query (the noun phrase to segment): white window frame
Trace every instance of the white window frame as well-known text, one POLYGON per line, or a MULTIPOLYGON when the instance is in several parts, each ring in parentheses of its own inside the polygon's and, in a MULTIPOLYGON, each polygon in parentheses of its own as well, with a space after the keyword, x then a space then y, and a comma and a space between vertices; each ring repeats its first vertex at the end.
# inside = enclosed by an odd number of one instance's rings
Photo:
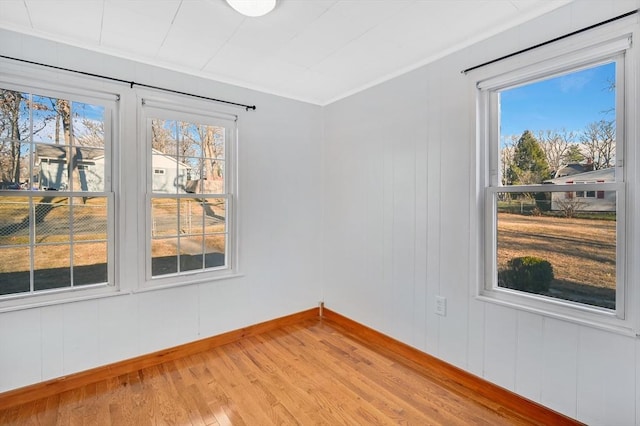
MULTIPOLYGON (((98 88, 92 80, 70 76, 62 84, 56 77, 56 73, 25 66, 19 73, 6 72, 0 74, 0 87, 6 89, 90 104, 103 106, 105 110, 105 148, 105 189, 100 192, 91 192, 92 195, 106 198, 108 203, 107 220, 107 282, 103 283, 36 291, 27 293, 19 293, 0 296, 0 312, 10 311, 28 308, 90 299, 120 294, 116 257, 118 240, 116 236, 117 228, 117 202, 116 191, 119 186, 119 164, 118 160, 120 128, 120 95, 115 90, 111 91, 105 90, 105 84, 98 88)), ((57 196, 80 197, 86 196, 87 192, 56 191, 57 196)), ((41 195, 42 191, 30 190, 11 191, 11 195, 27 195, 34 196, 41 195)), ((10 191, 2 191, 4 195, 10 191)))
POLYGON ((638 226, 626 212, 637 205, 637 184, 627 182, 630 169, 636 176, 638 163, 633 142, 637 133, 635 125, 638 101, 627 93, 635 93, 638 57, 631 46, 631 38, 636 29, 619 23, 615 29, 605 29, 558 43, 495 65, 474 74, 477 111, 476 187, 473 217, 477 218, 475 248, 478 276, 475 294, 478 299, 631 335, 640 327, 637 310, 629 309, 639 294, 638 286, 630 277, 638 276, 638 269, 626 255, 635 251, 637 242, 626 238, 626 230, 638 226), (616 310, 611 310, 498 287, 496 265, 497 211, 495 201, 497 192, 554 191, 575 193, 576 190, 617 191, 616 310), (501 186, 499 178, 499 114, 498 91, 612 61, 616 61, 617 83, 617 119, 616 183, 581 184, 554 185, 552 189, 545 185, 501 186), (625 158, 630 152, 632 161, 625 163, 625 158), (625 145, 624 140, 632 142, 625 145), (629 244, 635 245, 631 250, 629 244))
MULTIPOLYGON (((145 212, 140 228, 141 232, 140 246, 145 248, 139 264, 145 267, 140 269, 139 291, 201 283, 238 276, 239 272, 237 210, 238 206, 237 154, 238 150, 238 116, 229 110, 212 103, 189 99, 179 96, 159 96, 155 93, 140 91, 138 98, 139 129, 141 144, 140 158, 145 159, 145 166, 141 168, 140 180, 144 186, 144 204, 139 210, 145 212), (227 202, 226 221, 226 239, 225 258, 226 262, 224 266, 199 270, 187 271, 152 277, 151 237, 152 233, 151 208, 151 199, 160 195, 152 191, 152 177, 155 171, 152 162, 150 123, 151 119, 161 119, 174 120, 225 127, 225 193, 215 198, 225 198, 227 202)), ((195 194, 161 195, 160 198, 193 198, 195 194)))

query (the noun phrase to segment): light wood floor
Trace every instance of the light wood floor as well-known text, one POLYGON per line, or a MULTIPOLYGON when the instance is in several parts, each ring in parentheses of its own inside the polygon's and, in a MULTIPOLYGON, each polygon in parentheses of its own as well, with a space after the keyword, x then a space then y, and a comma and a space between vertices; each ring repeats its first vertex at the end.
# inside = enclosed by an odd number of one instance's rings
POLYGON ((330 425, 405 424, 418 425, 524 425, 533 423, 508 410, 501 409, 480 393, 470 397, 439 381, 419 369, 385 356, 351 336, 337 325, 318 320, 310 320, 219 347, 215 349, 65 392, 54 396, 0 411, 0 425, 228 425, 269 425, 273 424, 330 425))

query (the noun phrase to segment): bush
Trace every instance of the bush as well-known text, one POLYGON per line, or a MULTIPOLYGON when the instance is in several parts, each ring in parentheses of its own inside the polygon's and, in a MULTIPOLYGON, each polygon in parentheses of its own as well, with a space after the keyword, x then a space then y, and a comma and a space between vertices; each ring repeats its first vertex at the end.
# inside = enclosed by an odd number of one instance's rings
POLYGON ((554 277, 553 270, 551 263, 543 259, 531 256, 519 257, 511 259, 508 263, 509 269, 501 273, 501 278, 507 288, 533 293, 544 293, 548 291, 550 284, 554 277))

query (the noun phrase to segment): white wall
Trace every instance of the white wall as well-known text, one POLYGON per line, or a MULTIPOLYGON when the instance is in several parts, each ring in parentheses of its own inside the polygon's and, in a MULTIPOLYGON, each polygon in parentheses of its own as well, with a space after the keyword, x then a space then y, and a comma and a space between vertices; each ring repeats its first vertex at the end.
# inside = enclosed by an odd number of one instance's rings
MULTIPOLYGON (((322 220, 322 144, 322 116, 320 107, 221 84, 6 31, 0 31, 0 50, 2 54, 223 99, 257 105, 257 111, 234 110, 239 116, 239 145, 240 242, 241 277, 208 283, 11 312, 0 313, 0 392, 158 350, 315 307, 321 297, 321 265, 320 224, 322 220)), ((123 112, 122 165, 125 181, 118 199, 124 206, 124 243, 121 247, 122 287, 135 290, 141 266, 138 254, 143 250, 138 241, 138 197, 134 189, 139 183, 138 164, 142 163, 137 147, 135 90, 120 84, 123 112)), ((55 77, 63 81, 67 78, 62 74, 55 77)))
MULTIPOLYGON (((258 111, 240 113, 241 256, 243 277, 203 284, 0 314, 0 392, 227 331, 312 307, 323 296, 327 307, 532 399, 591 424, 640 425, 640 340, 473 299, 470 240, 472 230, 470 166, 474 147, 474 100, 461 69, 639 7, 639 1, 601 1, 577 2, 509 32, 366 91, 323 108, 221 84, 0 30, 0 53, 256 105, 258 111), (448 312, 445 318, 434 314, 434 295, 447 296, 448 312)), ((132 92, 124 87, 126 167, 134 170, 138 162, 132 92)), ((126 287, 134 288, 138 270, 138 240, 129 237, 121 250, 126 287)), ((136 193, 124 189, 126 235, 138 233, 136 193)))
MULTIPOLYGON (((640 425, 640 340, 574 323, 476 300, 473 295, 476 280, 472 254, 474 223, 472 204, 473 178, 469 167, 475 162, 475 97, 468 78, 460 70, 638 8, 640 2, 635 1, 578 1, 513 30, 373 88, 337 102, 324 108, 326 169, 325 196, 325 270, 324 299, 327 307, 504 387, 589 424, 616 425, 640 425), (447 297, 448 311, 444 318, 435 314, 435 294, 447 297)), ((636 229, 632 235, 637 248, 640 237, 636 229)))

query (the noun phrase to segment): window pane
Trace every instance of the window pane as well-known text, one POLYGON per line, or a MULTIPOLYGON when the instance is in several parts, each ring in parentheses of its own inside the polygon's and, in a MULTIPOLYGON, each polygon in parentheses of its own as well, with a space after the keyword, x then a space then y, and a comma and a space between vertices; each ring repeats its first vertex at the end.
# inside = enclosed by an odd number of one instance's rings
POLYGON ((181 221, 180 228, 181 234, 194 235, 202 235, 204 231, 203 220, 204 215, 203 210, 203 201, 199 199, 190 199, 186 198, 180 200, 181 216, 180 214, 181 221))
POLYGON ((152 259, 152 276, 156 276, 175 273, 179 270, 177 269, 178 257, 178 238, 170 238, 168 239, 153 239, 151 243, 152 259))
POLYGON ((203 258, 204 260, 203 251, 203 241, 202 237, 184 237, 180 238, 180 270, 182 271, 197 270, 204 268, 203 258))
POLYGON ((35 158, 34 162, 38 172, 38 189, 45 190, 65 190, 69 189, 68 169, 68 156, 70 152, 68 147, 64 146, 41 144, 35 144, 35 158))
POLYGON ((222 233, 226 232, 226 200, 223 198, 211 198, 209 199, 205 199, 202 208, 204 210, 205 234, 218 233, 222 233))
POLYGON ((192 123, 180 123, 180 151, 179 155, 184 156, 205 157, 219 159, 224 159, 225 137, 225 128, 223 127, 200 124, 192 123))
POLYGON ((203 156, 202 149, 202 137, 207 138, 206 131, 203 130, 203 126, 199 126, 196 124, 184 122, 179 122, 178 126, 179 128, 179 155, 182 157, 196 157, 200 158, 203 156))
POLYGON ((30 138, 29 97, 29 93, 23 93, 6 89, 0 89, 0 104, 3 106, 0 109, 0 139, 10 141, 28 141, 30 138), (11 125, 17 122, 17 126, 11 125))
POLYGON ((206 268, 210 268, 226 266, 226 234, 214 234, 205 236, 205 264, 206 268))
POLYGON ((0 246, 11 245, 22 245, 29 244, 29 197, 3 197, 0 200, 0 246))
POLYGON ((203 174, 205 177, 203 188, 203 193, 214 194, 221 194, 225 193, 225 188, 224 161, 208 158, 203 160, 203 174))
POLYGON ((33 141, 59 145, 71 145, 73 133, 71 129, 72 124, 71 115, 71 102, 67 100, 48 97, 34 94, 32 97, 31 109, 33 116, 33 141))
POLYGON ((172 199, 154 198, 156 199, 152 199, 152 237, 171 236, 176 236, 179 234, 178 229, 178 200, 172 199))
POLYGON ((76 145, 78 146, 99 148, 103 150, 105 146, 104 139, 104 118, 105 110, 103 106, 94 105, 77 102, 72 103, 72 123, 76 145))
POLYGON ((500 143, 499 162, 500 184, 505 185, 520 185, 537 184, 566 176, 572 176, 583 181, 590 180, 588 176, 582 174, 615 167, 616 135, 616 63, 612 62, 500 91, 500 143))
MULTIPOLYGON (((498 286, 615 310, 616 270, 616 218, 615 201, 611 203, 611 209, 596 211, 586 204, 576 205, 574 199, 566 199, 563 192, 547 193, 529 193, 519 194, 497 193, 497 258, 498 286)), ((582 203, 603 201, 594 199, 581 199, 582 203)))
POLYGON ((225 159, 225 146, 226 130, 224 127, 212 126, 204 126, 207 128, 207 132, 213 136, 207 139, 207 143, 204 146, 204 157, 219 159, 225 159))
POLYGON ((99 240, 103 241, 107 240, 107 225, 108 209, 106 197, 77 197, 73 199, 73 235, 74 241, 99 240))
POLYGON ((92 284, 104 283, 108 282, 107 265, 107 242, 94 242, 92 243, 82 243, 74 245, 73 282, 74 286, 78 286, 92 284))
POLYGON ((31 145, 28 143, 20 143, 16 141, 0 140, 0 189, 5 190, 11 190, 30 189, 30 161, 31 145))
POLYGON ((68 202, 68 198, 60 197, 39 197, 34 199, 35 237, 37 243, 51 243, 68 242, 70 238, 69 230, 70 228, 70 210, 68 202))
POLYGON ((36 245, 34 249, 35 250, 34 267, 34 288, 36 291, 63 287, 67 287, 71 285, 70 251, 70 245, 65 244, 59 245, 36 245))
POLYGON ((202 164, 203 162, 201 158, 193 157, 182 157, 181 162, 186 168, 181 172, 185 173, 185 178, 184 192, 193 193, 202 193, 202 164))
POLYGON ((191 172, 189 165, 177 160, 177 157, 173 156, 158 154, 152 154, 152 190, 156 193, 165 193, 169 194, 182 193, 187 193, 186 185, 191 172))
POLYGON ((7 248, 0 248, 0 259, 3 259, 0 263, 0 295, 26 292, 30 291, 30 252, 29 247, 15 247, 7 248))
POLYGON ((105 187, 105 173, 104 150, 99 148, 80 147, 76 146, 69 149, 72 163, 71 174, 72 177, 70 189, 74 191, 103 192, 105 187))
POLYGON ((152 150, 159 154, 164 154, 172 156, 176 156, 178 152, 176 139, 177 135, 176 122, 168 120, 153 119, 151 120, 152 142, 152 150))

